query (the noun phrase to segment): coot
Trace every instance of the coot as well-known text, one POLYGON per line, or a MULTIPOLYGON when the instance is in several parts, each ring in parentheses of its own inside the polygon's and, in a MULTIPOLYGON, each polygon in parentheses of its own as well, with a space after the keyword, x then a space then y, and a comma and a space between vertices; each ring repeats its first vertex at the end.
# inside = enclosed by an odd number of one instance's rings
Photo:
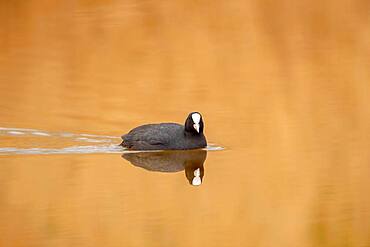
POLYGON ((203 133, 204 125, 201 114, 198 112, 193 112, 188 115, 184 125, 173 123, 147 124, 132 129, 129 133, 122 136, 123 141, 120 145, 126 148, 134 150, 181 150, 203 148, 207 146, 206 138, 203 133))

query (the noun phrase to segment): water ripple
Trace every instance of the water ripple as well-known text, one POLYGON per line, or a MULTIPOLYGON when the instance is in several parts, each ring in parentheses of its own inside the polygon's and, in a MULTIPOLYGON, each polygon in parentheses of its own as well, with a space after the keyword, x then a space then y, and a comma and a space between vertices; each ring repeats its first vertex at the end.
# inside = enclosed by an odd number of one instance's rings
MULTIPOLYGON (((0 143, 0 155, 40 154, 75 154, 120 153, 154 152, 159 152, 162 150, 154 151, 136 151, 128 150, 118 145, 121 139, 120 137, 103 135, 83 134, 78 134, 62 132, 51 132, 32 129, 10 128, 6 128, 0 127, 0 136, 5 137, 5 142, 3 139, 0 143), (87 143, 102 143, 95 145, 78 145, 66 146, 66 141, 70 142, 87 143), (14 143, 19 143, 19 140, 23 140, 21 143, 32 147, 20 147, 14 143), (32 137, 32 140, 27 139, 27 137, 32 137), (10 142, 6 140, 10 138, 10 142)), ((203 150, 212 151, 224 150, 223 148, 214 144, 210 144, 203 150)))

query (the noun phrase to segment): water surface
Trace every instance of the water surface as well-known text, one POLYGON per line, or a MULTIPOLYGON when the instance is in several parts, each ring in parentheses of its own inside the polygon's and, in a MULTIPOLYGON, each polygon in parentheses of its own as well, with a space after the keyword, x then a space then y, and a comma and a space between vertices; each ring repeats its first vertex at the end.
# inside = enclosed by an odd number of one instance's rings
POLYGON ((7 246, 304 246, 370 246, 370 179, 370 100, 370 26, 368 1, 285 1, 281 2, 261 1, 190 2, 186 1, 153 2, 147 1, 60 1, 0 1, 0 163, 0 246, 7 246), (139 155, 126 159, 116 145, 121 135, 140 124, 163 122, 183 122, 190 111, 201 111, 205 122, 205 133, 209 142, 226 149, 215 152, 207 151, 204 163, 192 160, 180 155, 173 157, 139 155), (156 164, 169 164, 166 160, 174 160, 171 172, 156 164), (201 181, 201 186, 192 186, 191 181, 198 176, 194 183, 201 181))

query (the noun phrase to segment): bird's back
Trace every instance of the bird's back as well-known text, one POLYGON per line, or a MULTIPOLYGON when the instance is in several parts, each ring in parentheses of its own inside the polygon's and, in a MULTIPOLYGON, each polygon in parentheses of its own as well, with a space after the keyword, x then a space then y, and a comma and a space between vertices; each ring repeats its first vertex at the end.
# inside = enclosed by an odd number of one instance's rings
POLYGON ((133 149, 151 150, 166 149, 172 149, 173 143, 176 139, 181 138, 183 131, 184 127, 182 125, 174 123, 163 123, 159 124, 148 124, 137 127, 133 129, 127 134, 122 136, 123 141, 121 145, 128 148, 133 149))

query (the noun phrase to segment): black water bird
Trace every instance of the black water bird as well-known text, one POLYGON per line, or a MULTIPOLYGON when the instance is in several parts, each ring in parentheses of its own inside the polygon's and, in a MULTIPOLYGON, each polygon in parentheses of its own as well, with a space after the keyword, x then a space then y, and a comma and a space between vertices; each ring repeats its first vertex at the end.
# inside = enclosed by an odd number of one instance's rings
POLYGON ((119 145, 132 150, 182 150, 203 148, 207 146, 207 142, 203 133, 204 125, 202 117, 199 112, 193 112, 188 115, 184 125, 173 123, 147 124, 133 129, 128 133, 122 136, 123 142, 119 145))

